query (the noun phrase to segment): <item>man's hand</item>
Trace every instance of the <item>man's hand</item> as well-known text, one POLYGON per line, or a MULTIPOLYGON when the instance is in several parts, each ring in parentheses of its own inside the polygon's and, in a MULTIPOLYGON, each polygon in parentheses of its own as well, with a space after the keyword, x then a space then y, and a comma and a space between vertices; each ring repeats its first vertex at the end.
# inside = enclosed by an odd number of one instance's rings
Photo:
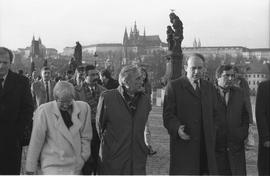
POLYGON ((265 141, 264 143, 264 147, 269 148, 270 148, 270 141, 265 141))
POLYGON ((186 140, 190 140, 190 136, 188 135, 184 132, 185 126, 184 125, 180 125, 179 129, 178 130, 178 134, 181 139, 186 140))

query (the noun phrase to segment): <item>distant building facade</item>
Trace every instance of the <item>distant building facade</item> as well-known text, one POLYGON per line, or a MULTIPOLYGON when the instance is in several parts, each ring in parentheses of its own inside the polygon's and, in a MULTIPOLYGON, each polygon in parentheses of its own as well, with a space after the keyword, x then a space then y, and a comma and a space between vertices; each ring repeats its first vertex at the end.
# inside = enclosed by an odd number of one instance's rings
POLYGON ((122 53, 123 51, 123 45, 120 43, 106 43, 102 44, 97 44, 85 46, 84 45, 82 51, 85 52, 90 53, 88 54, 94 55, 96 53, 110 53, 108 52, 115 53, 115 52, 122 53))
POLYGON ((66 47, 62 50, 64 51, 60 54, 63 56, 73 56, 74 52, 74 48, 76 47, 66 47))
POLYGON ((235 58, 239 56, 246 58, 261 60, 262 59, 266 59, 270 60, 270 48, 248 48, 240 46, 202 46, 200 39, 196 40, 195 38, 193 42, 193 47, 182 47, 183 54, 187 55, 187 56, 193 53, 199 53, 205 56, 206 57, 212 56, 213 57, 220 56, 224 56, 229 55, 234 58, 235 58))
POLYGON ((52 48, 46 48, 46 58, 58 59, 58 51, 56 49, 52 48))
POLYGON ((268 79, 269 79, 269 69, 267 64, 257 63, 256 62, 248 65, 247 68, 248 68, 244 76, 246 79, 248 83, 250 90, 252 94, 256 94, 257 92, 258 87, 259 83, 268 79))

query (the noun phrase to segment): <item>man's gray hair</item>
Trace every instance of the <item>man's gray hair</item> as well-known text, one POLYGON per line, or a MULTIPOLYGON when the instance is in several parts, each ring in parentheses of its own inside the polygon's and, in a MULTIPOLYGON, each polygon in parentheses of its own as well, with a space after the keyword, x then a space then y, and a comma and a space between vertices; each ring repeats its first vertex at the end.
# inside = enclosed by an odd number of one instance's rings
POLYGON ((75 90, 73 85, 67 81, 58 81, 55 86, 53 90, 53 95, 55 99, 64 97, 70 97, 75 98, 75 90))
POLYGON ((124 67, 123 67, 120 72, 119 74, 119 78, 118 80, 120 85, 123 86, 127 79, 131 79, 130 78, 135 72, 139 72, 139 67, 135 65, 129 65, 124 67))

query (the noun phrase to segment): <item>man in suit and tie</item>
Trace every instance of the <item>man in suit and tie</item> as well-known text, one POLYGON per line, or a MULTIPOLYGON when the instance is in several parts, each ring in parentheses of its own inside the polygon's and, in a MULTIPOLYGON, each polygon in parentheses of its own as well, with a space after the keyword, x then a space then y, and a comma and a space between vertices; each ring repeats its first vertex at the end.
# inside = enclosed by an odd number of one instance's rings
POLYGON ((24 132, 25 127, 30 121, 33 115, 33 102, 32 100, 29 82, 27 78, 11 71, 10 69, 13 58, 13 53, 8 49, 4 47, 0 47, 0 142, 0 175, 19 175, 20 173, 21 162, 22 146, 22 140, 24 132))
POLYGON ((214 86, 210 83, 202 79, 201 80, 204 68, 204 57, 199 54, 192 54, 187 60, 185 68, 187 75, 171 81, 167 85, 164 100, 163 114, 164 126, 168 130, 170 137, 170 168, 169 175, 186 175, 193 174, 191 175, 211 174, 209 175, 217 174, 217 169, 216 164, 214 146, 215 148, 215 128, 214 119, 216 115, 216 92, 214 86))
POLYGON ((35 108, 39 107, 40 105, 50 101, 54 100, 53 95, 53 89, 55 85, 55 83, 52 79, 51 81, 51 71, 49 67, 46 66, 41 69, 41 75, 42 79, 34 82, 31 87, 32 95, 34 100, 35 108))
POLYGON ((232 65, 221 65, 216 71, 217 86, 216 84, 217 91, 218 103, 217 102, 219 115, 216 121, 217 130, 216 135, 216 157, 218 169, 220 175, 246 175, 246 170, 245 149, 244 140, 248 137, 249 119, 249 115, 247 107, 248 102, 246 96, 244 92, 240 87, 233 86, 235 77, 234 69, 233 69, 232 65))

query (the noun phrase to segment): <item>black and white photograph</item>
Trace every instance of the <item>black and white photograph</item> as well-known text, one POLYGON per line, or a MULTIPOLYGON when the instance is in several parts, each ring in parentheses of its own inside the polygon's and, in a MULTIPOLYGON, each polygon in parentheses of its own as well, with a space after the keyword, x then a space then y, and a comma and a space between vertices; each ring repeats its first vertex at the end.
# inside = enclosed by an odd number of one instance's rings
POLYGON ((85 0, 0 0, 0 175, 253 175, 270 175, 270 0, 85 0))

